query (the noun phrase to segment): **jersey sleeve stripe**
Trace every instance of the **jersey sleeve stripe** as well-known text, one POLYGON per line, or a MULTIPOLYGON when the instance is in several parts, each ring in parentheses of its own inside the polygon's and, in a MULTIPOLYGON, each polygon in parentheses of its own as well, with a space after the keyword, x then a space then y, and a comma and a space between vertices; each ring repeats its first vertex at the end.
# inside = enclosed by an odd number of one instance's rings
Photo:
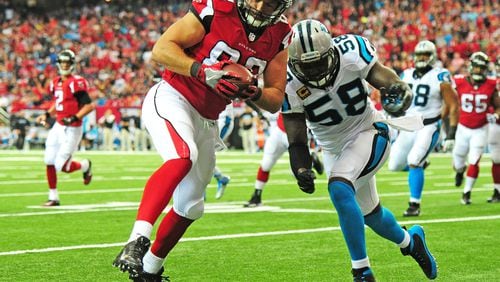
POLYGON ((372 56, 368 51, 365 41, 359 36, 356 35, 355 37, 357 42, 359 46, 360 57, 367 63, 365 64, 370 64, 373 58, 373 54, 372 56))
POLYGON ((286 112, 290 110, 291 108, 291 106, 288 98, 288 94, 285 93, 285 95, 282 106, 282 112, 286 112))

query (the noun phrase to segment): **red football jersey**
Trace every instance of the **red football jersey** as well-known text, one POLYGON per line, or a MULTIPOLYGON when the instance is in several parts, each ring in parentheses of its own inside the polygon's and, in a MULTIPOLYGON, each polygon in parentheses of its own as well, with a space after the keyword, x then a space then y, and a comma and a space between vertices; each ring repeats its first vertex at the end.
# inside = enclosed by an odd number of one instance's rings
POLYGON ((459 122, 462 125, 472 129, 482 127, 487 123, 486 116, 487 110, 493 103, 493 96, 496 91, 496 79, 487 78, 485 82, 478 86, 473 85, 462 75, 458 75, 454 77, 460 105, 459 122))
MULTIPOLYGON (((77 75, 73 75, 68 77, 65 81, 62 81, 61 77, 59 76, 51 81, 49 88, 50 93, 54 96, 55 101, 56 119, 62 125, 62 119, 74 115, 78 112, 80 108, 78 104, 78 101, 74 95, 75 93, 85 91, 83 92, 88 92, 88 83, 85 78, 77 75)), ((80 119, 79 121, 73 123, 72 126, 80 126, 82 123, 80 119)))
POLYGON ((282 113, 280 112, 278 116, 277 123, 278 128, 282 131, 286 133, 286 132, 283 119, 282 113))
MULTIPOLYGON (((260 36, 252 33, 246 33, 245 28, 240 19, 235 1, 221 0, 193 0, 190 11, 198 17, 205 28, 206 34, 202 41, 185 51, 191 56, 203 64, 212 65, 221 60, 228 59, 243 65, 252 70, 254 74, 262 74, 270 61, 281 51, 288 46, 291 35, 291 28, 285 17, 279 22, 266 28, 260 36)), ((184 96, 203 117, 214 120, 218 118, 219 113, 232 101, 218 96, 214 90, 197 79, 181 75, 165 70, 162 78, 167 81, 184 96)))

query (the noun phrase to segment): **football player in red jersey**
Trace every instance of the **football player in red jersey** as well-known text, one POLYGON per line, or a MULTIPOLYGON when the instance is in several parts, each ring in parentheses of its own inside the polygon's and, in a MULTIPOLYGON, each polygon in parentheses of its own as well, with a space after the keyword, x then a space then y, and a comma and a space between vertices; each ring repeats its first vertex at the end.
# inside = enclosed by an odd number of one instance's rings
POLYGON ((74 52, 70 50, 64 50, 58 54, 57 61, 57 65, 60 75, 51 81, 49 88, 50 93, 54 96, 54 103, 45 114, 37 117, 37 122, 44 125, 46 124, 46 119, 54 113, 56 116, 56 120, 47 137, 45 145, 45 152, 44 161, 46 165, 46 172, 49 188, 49 196, 47 201, 43 206, 58 206, 60 203, 57 188, 57 172, 71 173, 79 170, 83 171, 83 181, 85 185, 89 184, 92 177, 90 160, 86 159, 79 162, 72 159, 72 155, 76 150, 82 138, 82 118, 95 109, 95 107, 90 98, 88 92, 88 83, 83 77, 73 74, 75 69, 76 61, 74 52))
POLYGON ((453 167, 456 172, 455 183, 457 187, 462 184, 466 167, 466 157, 468 164, 462 198, 462 203, 467 205, 471 203, 471 191, 479 173, 479 162, 486 145, 488 131, 487 112, 488 108, 492 106, 498 110, 500 106, 495 98, 498 94, 496 88, 496 79, 487 77, 489 60, 488 56, 482 52, 475 52, 470 56, 469 74, 466 76, 458 75, 454 77, 457 91, 460 103, 459 122, 456 134, 456 141, 453 153, 453 167))
MULTIPOLYGON (((490 123, 488 135, 488 146, 490 151, 492 163, 492 174, 494 189, 492 196, 486 202, 493 203, 500 203, 500 107, 497 106, 493 113, 488 113, 487 116, 488 122, 490 123)), ((500 104, 500 92, 499 94, 500 86, 500 56, 498 54, 495 62, 497 89, 496 95, 494 95, 495 103, 494 101, 495 106, 500 104)))
POLYGON ((152 51, 152 59, 165 67, 162 80, 151 88, 143 103, 142 118, 164 163, 151 175, 145 187, 135 222, 128 242, 115 259, 113 265, 130 273, 129 278, 138 281, 161 280, 164 260, 193 221, 201 217, 204 210, 204 196, 206 187, 210 181, 215 164, 215 146, 220 142, 216 122, 219 114, 234 98, 250 99, 263 109, 272 112, 279 111, 283 100, 286 80, 287 49, 291 35, 291 27, 282 13, 293 4, 291 0, 193 0, 189 12, 168 28, 155 44, 152 51), (238 63, 245 66, 255 74, 255 82, 241 89, 230 81, 234 74, 222 70, 224 65, 238 63), (159 225, 154 243, 149 243, 153 226, 162 212, 173 197, 173 204, 159 225), (260 88, 256 84, 258 75, 263 75, 264 86, 260 88))

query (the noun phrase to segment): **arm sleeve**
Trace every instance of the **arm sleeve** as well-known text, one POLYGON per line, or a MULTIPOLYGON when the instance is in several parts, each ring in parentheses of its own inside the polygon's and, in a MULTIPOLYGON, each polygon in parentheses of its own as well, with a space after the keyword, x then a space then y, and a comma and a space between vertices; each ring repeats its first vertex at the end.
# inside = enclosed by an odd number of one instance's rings
POLYGON ((78 102, 79 107, 83 106, 84 105, 89 104, 92 102, 87 91, 79 91, 75 93, 74 94, 74 95, 78 102))

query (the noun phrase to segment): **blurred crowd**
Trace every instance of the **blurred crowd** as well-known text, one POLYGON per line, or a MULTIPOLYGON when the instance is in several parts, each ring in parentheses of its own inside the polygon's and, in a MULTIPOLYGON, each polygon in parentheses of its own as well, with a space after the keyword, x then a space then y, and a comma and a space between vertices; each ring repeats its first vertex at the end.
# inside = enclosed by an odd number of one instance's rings
MULTIPOLYGON (((8 120, 20 115, 30 121, 33 115, 49 108, 52 98, 48 94, 48 82, 58 74, 55 62, 57 53, 63 49, 73 49, 77 55, 77 73, 83 75, 91 84, 90 94, 99 109, 89 125, 104 131, 104 126, 97 122, 109 108, 116 114, 115 127, 120 131, 121 113, 123 109, 139 109, 146 91, 161 75, 161 68, 150 60, 152 46, 166 28, 186 13, 191 1, 132 1, 128 0, 71 2, 67 6, 47 11, 12 6, 8 0, 0 0, 0 26, 0 132, 3 140, 8 123, 13 131, 15 123, 8 120)), ((462 1, 440 0, 402 1, 376 0, 360 1, 334 0, 297 0, 287 14, 291 24, 305 18, 313 18, 323 21, 334 36, 347 33, 353 33, 365 36, 376 46, 380 60, 398 72, 412 65, 412 52, 418 41, 428 39, 436 43, 440 63, 454 73, 464 72, 467 59, 472 52, 481 50, 493 58, 500 54, 498 44, 500 37, 499 18, 499 1, 480 0, 462 1)))

